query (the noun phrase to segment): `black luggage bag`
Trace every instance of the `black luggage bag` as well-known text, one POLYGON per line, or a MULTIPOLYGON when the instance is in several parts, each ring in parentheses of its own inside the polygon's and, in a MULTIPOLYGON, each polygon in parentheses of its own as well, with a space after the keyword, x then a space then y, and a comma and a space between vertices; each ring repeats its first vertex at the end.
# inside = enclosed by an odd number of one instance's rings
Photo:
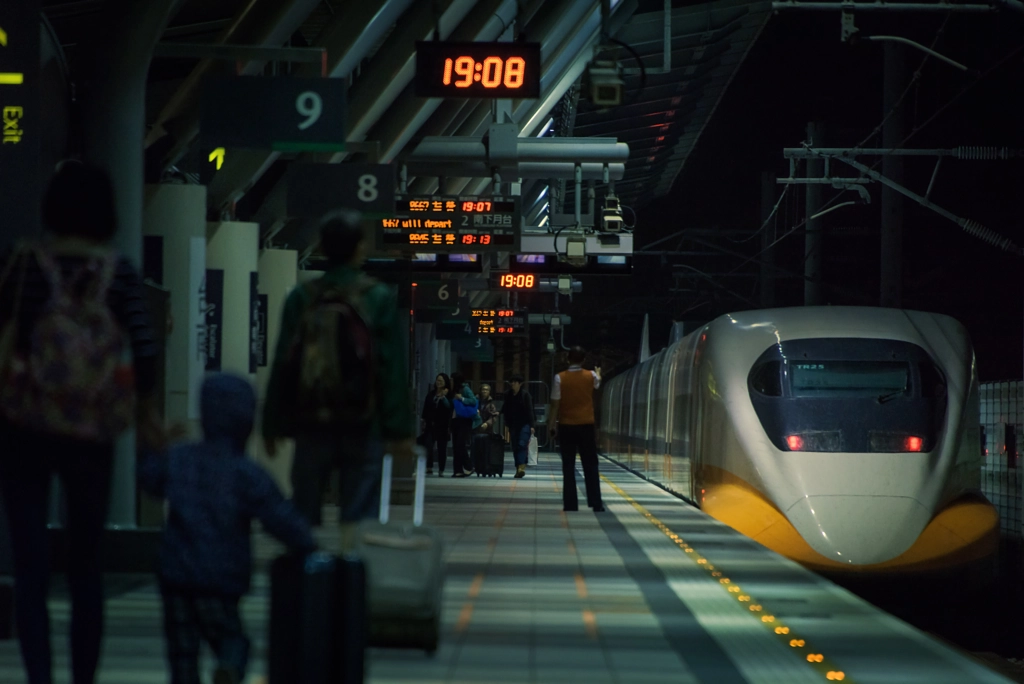
POLYGON ((268 652, 268 684, 360 684, 364 683, 366 638, 368 624, 366 602, 366 575, 364 563, 352 555, 339 558, 325 552, 315 552, 307 556, 288 554, 275 559, 271 566, 271 597, 268 652))
POLYGON ((474 468, 478 476, 492 477, 496 475, 502 478, 504 469, 504 449, 505 445, 504 441, 499 435, 489 434, 475 434, 472 441, 472 453, 474 468))

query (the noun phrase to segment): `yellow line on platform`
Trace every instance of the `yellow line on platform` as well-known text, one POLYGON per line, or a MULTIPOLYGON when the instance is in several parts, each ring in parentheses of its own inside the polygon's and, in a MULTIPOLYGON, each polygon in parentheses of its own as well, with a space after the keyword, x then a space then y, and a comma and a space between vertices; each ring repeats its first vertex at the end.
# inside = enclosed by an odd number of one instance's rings
POLYGON ((764 627, 772 631, 781 642, 798 652, 802 659, 821 674, 824 680, 854 682, 850 678, 822 653, 814 650, 804 638, 800 638, 776 616, 770 614, 762 604, 731 581, 720 568, 716 568, 708 559, 700 554, 681 537, 659 520, 642 505, 604 475, 600 478, 675 544, 699 567, 708 573, 710 577, 717 581, 718 585, 748 610, 753 618, 757 618, 764 627))

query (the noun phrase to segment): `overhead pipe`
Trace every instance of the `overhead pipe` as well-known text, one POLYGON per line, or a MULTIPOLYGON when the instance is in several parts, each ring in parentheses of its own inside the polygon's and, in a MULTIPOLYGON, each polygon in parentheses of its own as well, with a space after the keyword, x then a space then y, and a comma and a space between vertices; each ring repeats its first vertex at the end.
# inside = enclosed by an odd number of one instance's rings
MULTIPOLYGON (((625 162, 629 156, 629 146, 612 138, 520 138, 517 145, 517 159, 521 162, 555 162, 559 161, 608 163, 615 162, 625 162)), ((451 137, 431 137, 423 140, 407 158, 411 163, 459 161, 489 161, 488 148, 485 140, 451 137)))
MULTIPOLYGON (((448 194, 458 194, 451 192, 451 187, 461 187, 455 181, 469 181, 480 178, 483 188, 490 184, 492 176, 492 166, 484 162, 455 162, 451 163, 406 161, 410 173, 420 176, 430 176, 447 175, 450 185, 448 194)), ((575 164, 571 162, 520 162, 513 176, 520 178, 546 179, 550 178, 575 180, 575 164)), ((587 163, 579 164, 581 171, 581 180, 603 180, 605 167, 604 163, 587 163)), ((607 164, 610 179, 621 180, 625 173, 625 164, 619 163, 607 164)), ((480 194, 484 189, 479 189, 466 194, 480 194)), ((461 183, 463 189, 467 183, 461 183)))

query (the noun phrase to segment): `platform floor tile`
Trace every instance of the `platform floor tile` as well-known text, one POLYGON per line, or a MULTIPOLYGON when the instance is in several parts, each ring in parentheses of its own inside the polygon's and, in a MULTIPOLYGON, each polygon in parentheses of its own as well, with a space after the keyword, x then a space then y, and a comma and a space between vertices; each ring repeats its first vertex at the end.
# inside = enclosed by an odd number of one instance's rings
MULTIPOLYGON (((806 661, 807 649, 792 648, 758 616, 771 616, 803 635, 843 671, 843 682, 999 682, 1005 680, 706 516, 655 486, 607 462, 603 462, 605 513, 561 511, 561 466, 554 455, 545 453, 524 479, 429 477, 425 520, 445 537, 446 578, 440 648, 432 657, 418 651, 370 649, 368 681, 378 684, 503 682, 616 684, 828 682, 824 666, 806 661), (706 570, 711 563, 762 607, 758 614, 706 570), (671 535, 692 547, 688 553, 671 535)), ((158 595, 152 577, 109 577, 108 623, 100 684, 162 684, 166 681, 158 595)), ((282 550, 277 543, 256 532, 254 590, 243 602, 243 618, 253 641, 250 684, 259 683, 265 664, 268 601, 267 563, 282 550)), ((67 630, 70 613, 65 589, 55 585, 51 606, 57 684, 67 683, 67 630)), ((0 642, 0 683, 25 684, 15 642, 0 642)), ((316 533, 325 549, 338 548, 338 531, 330 523, 316 533)), ((585 505, 582 475, 578 474, 580 502, 585 505)), ((409 509, 394 509, 394 518, 408 517, 409 509)), ((335 520, 336 511, 325 510, 325 520, 335 520)), ((204 656, 205 672, 213 667, 208 654, 204 656)))

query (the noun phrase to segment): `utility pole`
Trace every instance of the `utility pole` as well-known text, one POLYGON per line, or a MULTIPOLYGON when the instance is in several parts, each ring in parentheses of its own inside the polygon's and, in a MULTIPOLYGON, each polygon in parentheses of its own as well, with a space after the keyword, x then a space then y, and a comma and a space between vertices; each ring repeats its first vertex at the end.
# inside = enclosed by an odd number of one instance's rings
MULTIPOLYGON (((804 300, 806 307, 825 304, 821 279, 823 252, 822 222, 820 218, 810 218, 822 209, 822 185, 811 182, 806 188, 805 209, 806 221, 805 225, 804 300)), ((813 147, 824 147, 824 125, 820 122, 810 122, 807 127, 807 139, 813 147)), ((806 160, 808 178, 824 178, 824 159, 813 157, 806 160)))
MULTIPOLYGON (((902 259, 904 198, 896 189, 883 185, 881 195, 880 306, 902 308, 902 259)), ((882 132, 882 148, 891 149, 899 145, 905 136, 906 110, 902 104, 893 111, 907 82, 907 71, 903 45, 887 41, 884 46, 883 103, 883 116, 887 116, 882 132)), ((898 155, 884 155, 882 163, 882 174, 896 183, 903 184, 903 157, 898 155)))
POLYGON ((762 308, 771 308, 775 306, 774 248, 770 246, 774 237, 774 231, 768 229, 766 223, 770 217, 776 201, 775 195, 777 186, 774 172, 766 171, 761 174, 761 207, 760 218, 761 226, 760 287, 762 308))

